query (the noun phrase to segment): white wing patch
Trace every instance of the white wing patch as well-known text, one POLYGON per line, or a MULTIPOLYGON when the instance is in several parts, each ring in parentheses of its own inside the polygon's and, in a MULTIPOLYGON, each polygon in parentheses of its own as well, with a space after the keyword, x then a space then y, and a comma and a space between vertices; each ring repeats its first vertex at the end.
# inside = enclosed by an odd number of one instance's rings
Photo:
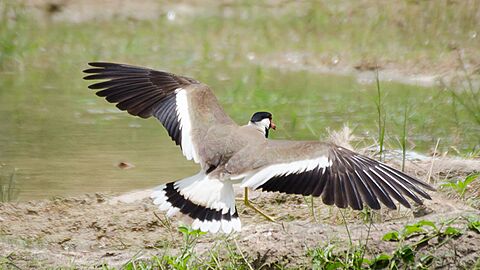
POLYGON ((250 174, 247 174, 244 180, 241 185, 243 187, 249 187, 255 189, 262 185, 270 179, 276 176, 288 176, 286 175, 301 173, 313 170, 318 167, 324 169, 332 165, 332 161, 329 160, 327 156, 322 156, 315 159, 302 160, 285 163, 274 164, 258 170, 250 174))
POLYGON ((176 96, 176 109, 181 131, 181 146, 183 154, 188 160, 193 160, 198 163, 199 159, 198 155, 192 140, 192 124, 190 116, 188 101, 187 93, 183 88, 179 88, 175 90, 176 96))

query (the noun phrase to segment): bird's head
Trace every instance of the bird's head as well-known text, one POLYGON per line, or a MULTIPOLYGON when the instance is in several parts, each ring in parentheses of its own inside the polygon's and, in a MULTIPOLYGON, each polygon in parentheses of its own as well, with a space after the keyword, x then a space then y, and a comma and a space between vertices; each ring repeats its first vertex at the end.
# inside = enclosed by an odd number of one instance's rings
POLYGON ((266 138, 268 138, 270 128, 274 129, 275 130, 276 129, 276 125, 272 122, 272 114, 268 112, 257 112, 252 115, 252 116, 249 122, 249 125, 255 125, 260 131, 264 132, 266 138))

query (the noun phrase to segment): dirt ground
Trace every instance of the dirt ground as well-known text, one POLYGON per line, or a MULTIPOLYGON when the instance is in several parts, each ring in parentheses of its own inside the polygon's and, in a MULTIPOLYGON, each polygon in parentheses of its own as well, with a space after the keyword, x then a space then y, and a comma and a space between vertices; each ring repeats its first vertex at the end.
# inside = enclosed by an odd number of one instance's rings
MULTIPOLYGON (((91 268, 105 264, 120 267, 134 257, 149 257, 175 251, 182 243, 182 236, 174 229, 182 222, 175 218, 171 221, 173 226, 165 226, 163 222, 164 215, 157 210, 148 197, 150 190, 144 190, 116 196, 111 194, 92 194, 74 198, 56 198, 36 201, 4 203, 0 204, 0 255, 9 260, 10 264, 22 269, 60 267, 91 268)), ((315 221, 303 197, 271 193, 252 192, 251 197, 253 202, 275 217, 279 223, 269 222, 238 203, 243 226, 241 232, 227 236, 230 240, 235 239, 241 249, 254 265, 281 263, 291 267, 308 267, 307 249, 325 245, 330 242, 335 242, 345 246, 348 238, 338 209, 322 205, 319 200, 315 200, 315 221)), ((374 221, 369 238, 368 253, 374 254, 393 251, 398 243, 381 241, 382 235, 391 230, 401 230, 404 225, 422 219, 438 222, 474 214, 479 215, 480 211, 470 207, 461 201, 449 198, 444 192, 433 192, 433 201, 425 201, 425 208, 411 210, 405 209, 398 211, 382 210, 374 221)), ((435 255, 442 258, 445 268, 461 265, 472 265, 479 258, 478 247, 480 240, 480 234, 466 230, 462 236, 437 249, 435 255)), ((359 213, 347 210, 346 218, 354 242, 365 241, 367 225, 363 223, 359 213)), ((196 247, 197 254, 204 254, 226 238, 223 234, 201 236, 196 247)), ((237 197, 242 198, 241 190, 237 190, 237 197)))

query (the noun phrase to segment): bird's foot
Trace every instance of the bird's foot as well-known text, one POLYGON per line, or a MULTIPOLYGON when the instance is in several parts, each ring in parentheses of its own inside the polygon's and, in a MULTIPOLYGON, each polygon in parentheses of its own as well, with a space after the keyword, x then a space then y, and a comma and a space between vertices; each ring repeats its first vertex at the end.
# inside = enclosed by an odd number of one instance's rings
POLYGON ((272 222, 276 222, 276 220, 272 217, 266 214, 259 209, 255 206, 249 201, 247 201, 249 200, 245 201, 245 205, 250 208, 252 209, 265 218, 269 221, 272 222))
POLYGON ((272 222, 276 222, 276 220, 272 217, 268 215, 263 212, 258 208, 251 203, 248 198, 248 188, 245 188, 244 197, 244 201, 243 199, 245 206, 246 206, 252 209, 259 214, 269 221, 272 222))

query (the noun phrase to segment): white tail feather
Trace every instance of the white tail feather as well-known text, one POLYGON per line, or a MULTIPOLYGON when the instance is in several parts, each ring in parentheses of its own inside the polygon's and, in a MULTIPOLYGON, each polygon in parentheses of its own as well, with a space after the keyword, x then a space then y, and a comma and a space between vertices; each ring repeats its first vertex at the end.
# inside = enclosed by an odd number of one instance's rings
POLYGON ((223 214, 226 213, 230 210, 231 215, 235 212, 235 194, 233 189, 233 185, 229 182, 210 178, 202 171, 195 175, 176 182, 174 185, 182 196, 196 204, 202 205, 217 210, 221 210, 223 214))
POLYGON ((154 204, 158 205, 160 210, 167 211, 167 216, 172 216, 179 212, 189 216, 193 219, 192 228, 206 232, 208 231, 214 233, 221 229, 223 232, 228 233, 241 230, 241 224, 236 212, 235 203, 235 195, 232 183, 228 181, 222 181, 217 179, 211 178, 202 171, 197 174, 179 181, 157 187, 151 196, 154 201, 154 204))

